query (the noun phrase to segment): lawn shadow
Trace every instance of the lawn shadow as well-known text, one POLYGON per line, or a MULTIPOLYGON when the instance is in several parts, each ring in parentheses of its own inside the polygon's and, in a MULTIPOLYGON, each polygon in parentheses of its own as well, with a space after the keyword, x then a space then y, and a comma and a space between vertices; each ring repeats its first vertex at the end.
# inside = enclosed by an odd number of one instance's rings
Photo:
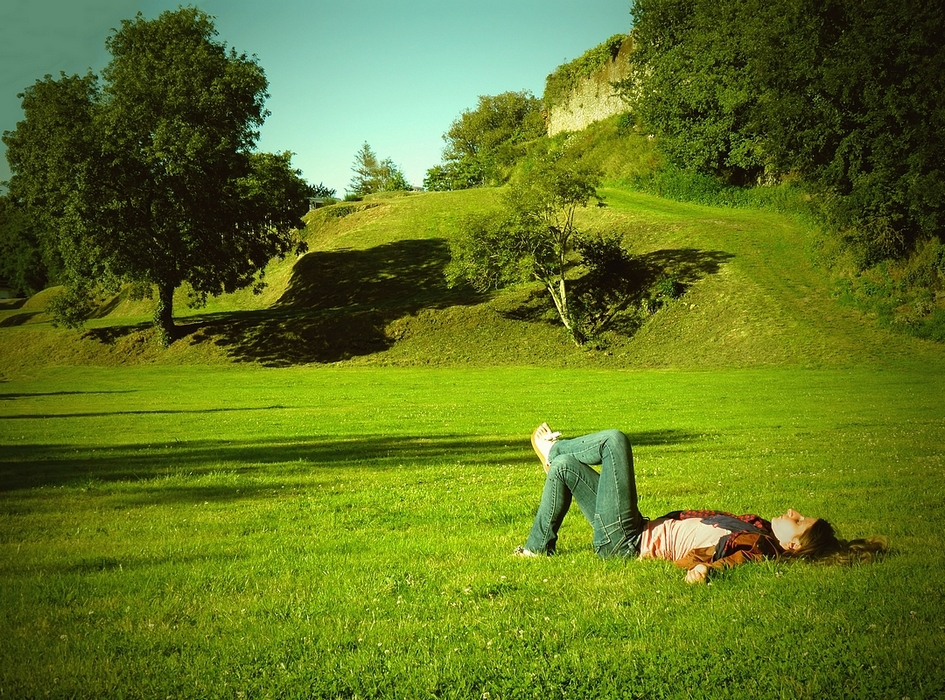
MULTIPOLYGON (((49 420, 65 418, 97 418, 122 415, 151 415, 155 416, 166 415, 192 414, 203 415, 218 413, 237 412, 267 411, 275 409, 285 409, 283 405, 272 405, 246 408, 242 407, 219 407, 200 409, 158 409, 136 410, 124 410, 64 413, 26 414, 0 415, 0 421, 28 419, 33 420, 49 420)), ((27 397, 36 395, 23 394, 21 395, 9 395, 13 398, 27 397)), ((80 394, 84 392, 57 392, 64 394, 80 394)), ((102 393, 131 393, 115 391, 102 393)), ((0 394, 0 399, 5 398, 0 394)))
MULTIPOLYGON (((17 393, 4 393, 0 392, 0 401, 11 400, 15 400, 27 398, 58 396, 91 395, 101 395, 120 394, 137 393, 135 389, 127 390, 106 390, 84 391, 63 391, 41 392, 17 393)), ((11 418, 16 418, 21 416, 0 416, 0 420, 11 418)), ((43 416, 44 418, 49 416, 43 416)))
POLYGON ((365 250, 340 250, 308 253, 295 264, 291 279, 284 294, 270 309, 254 312, 239 312, 205 317, 196 323, 181 327, 182 334, 192 334, 194 343, 211 342, 225 349, 230 357, 238 361, 256 362, 269 366, 285 366, 303 363, 328 363, 383 351, 394 342, 385 331, 392 321, 425 310, 480 303, 481 297, 468 288, 449 288, 443 271, 449 260, 449 247, 444 239, 396 241, 365 250))
MULTIPOLYGON (((724 263, 733 258, 733 254, 722 251, 707 251, 693 248, 659 250, 632 256, 627 261, 616 261, 612 269, 605 265, 599 270, 586 272, 572 279, 570 297, 597 317, 595 331, 613 331, 629 337, 639 329, 644 318, 636 311, 644 306, 652 307, 684 295, 693 284, 710 275, 717 274, 724 263)), ((516 320, 559 325, 560 320, 555 312, 547 291, 543 289, 534 289, 516 308, 503 312, 504 316, 516 320)))
POLYGON ((114 326, 107 326, 89 329, 85 330, 82 335, 82 339, 93 340, 105 345, 113 345, 120 340, 125 337, 135 333, 139 333, 148 331, 154 328, 153 322, 144 322, 133 324, 114 326))
POLYGON ((683 293, 693 284, 705 277, 718 273, 724 263, 734 258, 734 254, 723 251, 707 251, 694 248, 657 250, 634 257, 635 269, 637 283, 635 291, 640 292, 651 287, 662 278, 671 278, 681 285, 683 293))
POLYGON ((42 313, 41 311, 28 311, 10 315, 0 320, 0 328, 7 328, 20 326, 25 324, 42 313))
MULTIPOLYGON (((525 439, 511 440, 507 437, 464 435, 404 435, 400 436, 356 434, 326 438, 318 435, 248 440, 205 440, 175 441, 164 444, 133 444, 78 447, 71 444, 33 444, 5 445, 0 463, 0 493, 43 487, 76 487, 114 482, 142 482, 178 475, 191 479, 214 473, 253 475, 265 474, 268 484, 261 491, 272 493, 271 476, 326 475, 326 470, 342 467, 377 470, 404 469, 446 463, 457 463, 493 467, 512 464, 530 464, 534 462, 533 452, 525 439)), ((211 490, 217 500, 248 497, 254 492, 251 486, 207 485, 168 489, 165 483, 158 488, 142 490, 141 498, 148 501, 185 500, 193 496, 206 501, 211 490)), ((670 445, 698 440, 700 436, 674 430, 629 434, 634 445, 670 445)))
MULTIPOLYGON (((423 310, 480 303, 484 298, 469 287, 448 287, 444 271, 450 257, 448 243, 442 239, 396 241, 364 250, 343 249, 308 253, 296 262, 286 291, 271 307, 263 310, 224 312, 198 315, 176 327, 177 339, 188 338, 196 345, 210 343, 224 349, 229 357, 237 361, 280 367, 310 363, 329 363, 383 351, 394 342, 385 331, 392 321, 423 310)), ((88 329, 83 337, 112 345, 125 336, 152 328, 151 323, 88 329)))

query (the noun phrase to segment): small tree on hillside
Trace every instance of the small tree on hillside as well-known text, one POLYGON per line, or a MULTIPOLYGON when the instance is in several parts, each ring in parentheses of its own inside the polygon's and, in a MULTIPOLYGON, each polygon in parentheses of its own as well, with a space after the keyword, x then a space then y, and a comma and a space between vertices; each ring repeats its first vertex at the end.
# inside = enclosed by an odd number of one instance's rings
POLYGON ((290 155, 252 152, 265 116, 266 77, 256 61, 216 41, 212 18, 193 7, 162 13, 157 20, 129 19, 105 43, 112 56, 101 85, 95 75, 40 79, 21 95, 26 119, 3 135, 11 168, 10 195, 28 206, 48 233, 47 245, 60 253, 69 292, 59 298, 59 317, 77 325, 95 307, 88 299, 95 290, 114 290, 123 284, 159 293, 155 319, 165 345, 174 338, 173 299, 175 289, 187 282, 198 299, 262 283, 260 275, 272 257, 300 247, 296 234, 311 189, 290 166, 290 155))
POLYGON ((578 243, 585 238, 575 225, 575 215, 578 208, 587 206, 591 199, 599 199, 596 191, 601 175, 594 169, 561 156, 550 155, 538 158, 527 165, 521 177, 512 184, 504 197, 502 209, 496 212, 474 214, 465 218, 451 244, 452 259, 446 273, 452 285, 464 279, 480 292, 527 279, 538 279, 549 292, 560 320, 579 345, 586 341, 586 332, 571 304, 568 271, 580 259, 578 243))

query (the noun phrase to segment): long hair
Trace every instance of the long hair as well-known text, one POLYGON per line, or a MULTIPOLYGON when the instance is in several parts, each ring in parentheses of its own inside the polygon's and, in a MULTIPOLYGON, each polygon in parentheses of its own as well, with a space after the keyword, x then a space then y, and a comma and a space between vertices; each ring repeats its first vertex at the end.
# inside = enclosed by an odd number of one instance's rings
POLYGON ((829 564, 847 565, 872 561, 888 549, 888 542, 885 537, 879 536, 848 541, 840 539, 836 536, 833 526, 827 520, 817 519, 807 530, 798 537, 800 547, 792 553, 792 557, 829 564))

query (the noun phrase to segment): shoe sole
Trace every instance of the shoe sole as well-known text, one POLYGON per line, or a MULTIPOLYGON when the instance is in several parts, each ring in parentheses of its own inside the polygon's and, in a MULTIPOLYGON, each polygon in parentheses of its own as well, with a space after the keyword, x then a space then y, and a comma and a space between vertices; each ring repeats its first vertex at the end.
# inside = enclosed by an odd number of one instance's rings
POLYGON ((537 445, 536 436, 538 429, 533 432, 531 438, 531 442, 533 449, 538 457, 541 464, 546 474, 550 471, 550 464, 546 462, 544 457, 539 449, 537 445))

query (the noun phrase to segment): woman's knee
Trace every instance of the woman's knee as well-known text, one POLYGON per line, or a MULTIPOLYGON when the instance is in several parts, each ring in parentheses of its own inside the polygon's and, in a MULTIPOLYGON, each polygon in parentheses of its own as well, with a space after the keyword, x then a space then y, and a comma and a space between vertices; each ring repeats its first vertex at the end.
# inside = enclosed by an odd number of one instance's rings
POLYGON ((580 470, 580 462, 571 455, 564 454, 552 458, 548 473, 548 478, 560 480, 569 486, 572 486, 580 470))
POLYGON ((621 431, 617 429, 604 430, 604 439, 610 446, 627 451, 628 453, 631 449, 631 445, 628 437, 621 431))
POLYGON ((572 468, 574 459, 571 455, 559 455, 553 457, 550 461, 548 476, 554 478, 559 478, 565 472, 572 468))

